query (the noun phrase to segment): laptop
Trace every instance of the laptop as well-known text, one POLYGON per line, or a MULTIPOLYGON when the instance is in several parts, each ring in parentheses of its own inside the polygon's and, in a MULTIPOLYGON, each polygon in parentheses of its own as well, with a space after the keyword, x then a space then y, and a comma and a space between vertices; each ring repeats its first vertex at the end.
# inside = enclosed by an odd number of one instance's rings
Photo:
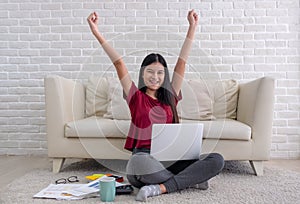
POLYGON ((152 136, 150 154, 155 158, 160 161, 169 161, 186 160, 199 159, 201 151, 203 132, 203 123, 184 123, 182 124, 153 124, 152 131, 152 136))

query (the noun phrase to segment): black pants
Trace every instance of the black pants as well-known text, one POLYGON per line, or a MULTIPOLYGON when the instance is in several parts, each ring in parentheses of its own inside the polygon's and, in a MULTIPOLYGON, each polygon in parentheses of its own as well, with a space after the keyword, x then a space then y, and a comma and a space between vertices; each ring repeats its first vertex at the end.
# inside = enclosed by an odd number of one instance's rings
POLYGON ((127 165, 127 178, 130 183, 135 187, 140 188, 145 185, 154 184, 164 184, 166 188, 168 193, 174 192, 178 190, 186 189, 187 188, 206 181, 220 173, 224 166, 224 160, 222 156, 217 153, 213 153, 205 155, 201 155, 200 160, 184 160, 171 163, 170 162, 166 163, 159 162, 148 153, 143 152, 139 152, 132 155, 127 165))

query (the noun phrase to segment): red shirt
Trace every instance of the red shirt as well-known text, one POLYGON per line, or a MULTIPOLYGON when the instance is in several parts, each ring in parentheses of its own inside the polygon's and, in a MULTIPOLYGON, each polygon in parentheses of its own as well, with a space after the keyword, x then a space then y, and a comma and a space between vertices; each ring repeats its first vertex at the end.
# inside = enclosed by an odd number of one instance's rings
MULTIPOLYGON (((159 123, 172 123, 173 119, 173 115, 171 107, 168 105, 163 104, 156 99, 154 99, 146 94, 139 90, 133 82, 132 83, 128 96, 125 98, 129 106, 130 112, 132 117, 129 131, 124 148, 131 151, 135 148, 145 148, 150 149, 151 143, 152 124, 159 123)), ((176 99, 176 104, 181 98, 181 93, 176 99)))

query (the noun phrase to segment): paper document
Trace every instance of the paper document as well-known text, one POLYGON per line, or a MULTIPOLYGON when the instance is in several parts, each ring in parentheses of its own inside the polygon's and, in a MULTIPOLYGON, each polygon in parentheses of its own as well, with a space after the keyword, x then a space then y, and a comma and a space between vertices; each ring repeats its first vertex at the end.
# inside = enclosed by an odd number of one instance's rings
MULTIPOLYGON (((62 200, 75 200, 82 199, 84 198, 94 196, 92 197, 99 196, 99 185, 99 180, 104 177, 100 178, 87 184, 51 184, 47 187, 42 190, 38 193, 33 196, 33 198, 46 198, 62 200)), ((116 182, 116 187, 124 185, 126 185, 126 183, 122 183, 116 182)))

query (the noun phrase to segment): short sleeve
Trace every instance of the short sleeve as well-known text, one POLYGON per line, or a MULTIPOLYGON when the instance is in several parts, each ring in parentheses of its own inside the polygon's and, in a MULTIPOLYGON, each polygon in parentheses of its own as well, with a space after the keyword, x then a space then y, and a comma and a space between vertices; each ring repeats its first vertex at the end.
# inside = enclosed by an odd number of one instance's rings
POLYGON ((128 105, 130 101, 132 97, 133 95, 134 97, 134 95, 138 90, 138 89, 135 84, 136 83, 132 82, 128 95, 125 94, 124 89, 123 92, 123 97, 126 101, 128 105))

